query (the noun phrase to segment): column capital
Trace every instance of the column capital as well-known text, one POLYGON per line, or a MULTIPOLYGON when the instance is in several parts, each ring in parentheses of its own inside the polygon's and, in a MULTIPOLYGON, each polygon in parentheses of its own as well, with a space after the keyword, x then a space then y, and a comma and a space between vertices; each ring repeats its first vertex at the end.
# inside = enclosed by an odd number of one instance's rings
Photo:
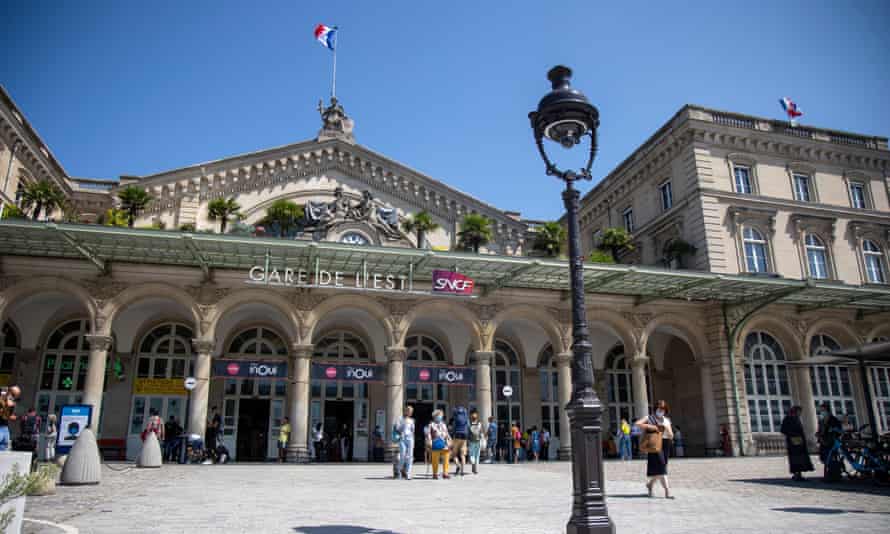
POLYGON ((478 365, 490 365, 496 354, 492 351, 474 351, 474 356, 478 365))
POLYGON ((563 352, 555 355, 554 358, 556 363, 558 367, 565 366, 569 366, 574 356, 573 352, 563 352))
POLYGON ((407 358, 407 349, 403 346, 389 346, 385 348, 385 352, 387 361, 405 361, 407 358))
POLYGON ((214 342, 210 340, 194 338, 192 340, 192 344, 195 351, 199 354, 208 354, 212 353, 214 346, 214 342))
POLYGON ((90 351, 108 351, 112 344, 113 340, 112 336, 94 335, 86 335, 85 337, 86 341, 90 344, 90 351))
POLYGON ((637 355, 630 359, 630 363, 632 367, 644 367, 649 364, 651 360, 648 356, 642 355, 637 355))
POLYGON ((293 343, 291 347, 292 351, 291 355, 297 359, 311 359, 314 349, 314 345, 310 344, 293 343))

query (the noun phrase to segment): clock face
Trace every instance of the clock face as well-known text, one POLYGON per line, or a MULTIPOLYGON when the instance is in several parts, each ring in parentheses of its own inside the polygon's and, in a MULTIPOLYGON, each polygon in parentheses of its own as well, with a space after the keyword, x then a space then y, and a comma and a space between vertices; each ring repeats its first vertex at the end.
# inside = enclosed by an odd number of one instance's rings
POLYGON ((354 245, 366 245, 370 244, 369 240, 361 234, 354 232, 350 232, 343 234, 340 238, 340 242, 342 243, 354 245))

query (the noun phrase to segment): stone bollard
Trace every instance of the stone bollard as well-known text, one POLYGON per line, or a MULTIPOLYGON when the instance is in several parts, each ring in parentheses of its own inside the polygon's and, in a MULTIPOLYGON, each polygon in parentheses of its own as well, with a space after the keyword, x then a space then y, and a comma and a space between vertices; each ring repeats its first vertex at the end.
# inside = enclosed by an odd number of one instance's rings
POLYGON ((75 442, 64 464, 60 481, 61 485, 76 485, 99 484, 101 476, 101 462, 96 438, 91 428, 83 430, 75 442))
POLYGON ((159 468, 162 464, 162 455, 159 441, 155 432, 148 432, 140 453, 138 457, 136 465, 141 468, 159 468))

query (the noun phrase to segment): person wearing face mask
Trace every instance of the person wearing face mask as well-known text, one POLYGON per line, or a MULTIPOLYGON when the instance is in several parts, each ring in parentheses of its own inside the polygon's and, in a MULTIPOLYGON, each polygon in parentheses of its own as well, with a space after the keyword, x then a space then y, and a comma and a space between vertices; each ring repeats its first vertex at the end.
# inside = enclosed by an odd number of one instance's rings
POLYGON ((471 464, 472 474, 478 474, 478 466, 483 442, 485 435, 485 429, 483 423, 480 421, 478 412, 474 409, 470 413, 469 435, 468 436, 469 460, 471 464))
POLYGON ((449 476, 451 437, 449 433, 447 425, 444 421, 444 415, 442 410, 438 409, 433 412, 433 421, 429 426, 430 430, 428 436, 428 445, 431 450, 431 459, 433 474, 433 479, 438 479, 439 464, 440 460, 444 463, 443 478, 448 480, 449 476))
POLYGON ((824 401, 820 406, 819 411, 819 419, 817 433, 817 437, 819 445, 819 454, 822 462, 826 463, 828 453, 834 445, 836 438, 842 434, 842 425, 840 420, 831 413, 830 404, 824 401))
MULTIPOLYGON (((670 487, 667 476, 667 467, 673 432, 671 422, 668 417, 669 409, 665 400, 659 400, 654 413, 635 422, 643 431, 650 434, 659 434, 661 439, 660 447, 655 447, 659 450, 647 450, 647 475, 649 479, 646 485, 649 497, 653 497, 653 490, 655 482, 660 482, 665 491, 665 498, 674 499, 670 492, 670 487)), ((648 441, 643 437, 640 441, 648 441)), ((660 437, 656 435, 655 439, 660 437)))

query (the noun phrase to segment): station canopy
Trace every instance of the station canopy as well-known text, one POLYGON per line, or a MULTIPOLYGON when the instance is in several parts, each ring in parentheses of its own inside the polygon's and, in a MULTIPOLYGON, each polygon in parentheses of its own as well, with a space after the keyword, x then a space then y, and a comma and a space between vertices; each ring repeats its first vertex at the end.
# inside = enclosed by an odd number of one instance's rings
MULTIPOLYGON (((404 248, 365 246, 313 241, 113 227, 84 224, 58 224, 9 219, 0 222, 0 255, 79 259, 89 260, 102 272, 108 272, 115 263, 131 263, 197 267, 207 274, 218 269, 247 271, 255 266, 268 264, 277 268, 302 268, 312 272, 316 266, 327 271, 400 273, 411 276, 413 282, 429 280, 434 269, 457 271, 474 279, 482 294, 489 294, 502 288, 518 288, 569 291, 569 263, 555 259, 446 252, 404 248)), ((821 308, 847 308, 870 314, 890 311, 890 290, 884 286, 857 286, 831 281, 801 280, 750 275, 730 275, 684 270, 672 270, 638 266, 585 263, 584 282, 587 293, 633 296, 638 304, 663 299, 733 303, 772 297, 779 304, 796 305, 800 311, 821 308)))

